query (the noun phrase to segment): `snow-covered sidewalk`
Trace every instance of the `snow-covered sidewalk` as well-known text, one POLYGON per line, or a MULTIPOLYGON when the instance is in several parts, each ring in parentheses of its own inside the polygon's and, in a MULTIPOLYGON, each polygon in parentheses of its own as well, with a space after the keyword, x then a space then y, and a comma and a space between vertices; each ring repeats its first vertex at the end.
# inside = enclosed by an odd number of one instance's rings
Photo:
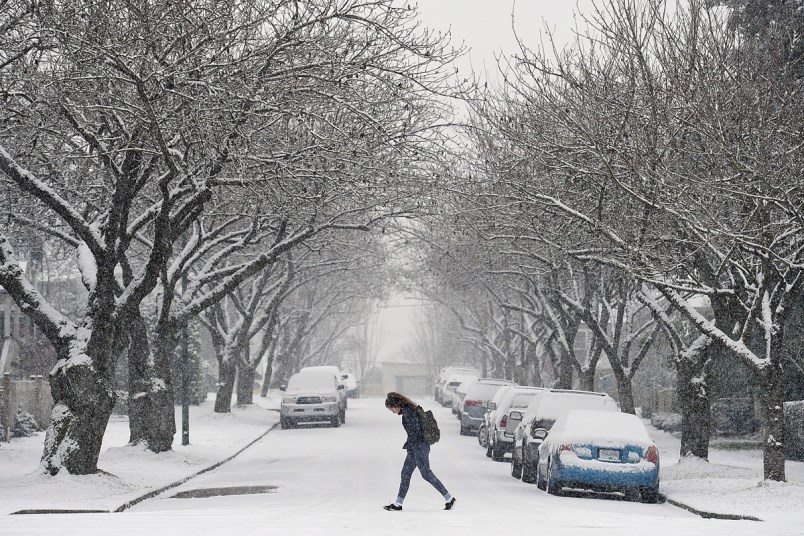
MULTIPOLYGON (((191 476, 235 454, 266 432, 279 421, 278 406, 281 399, 276 393, 264 399, 256 397, 253 407, 233 407, 231 414, 217 414, 213 412, 214 396, 199 406, 190 406, 190 445, 182 446, 180 428, 171 452, 155 454, 142 447, 126 445, 129 437, 128 420, 126 416, 112 416, 105 435, 98 466, 103 473, 89 476, 76 476, 61 474, 54 477, 43 474, 38 467, 44 440, 43 432, 27 438, 15 438, 9 443, 0 443, 0 516, 22 510, 99 510, 112 511, 145 494, 191 476)), ((181 407, 176 407, 177 428, 181 427, 181 407)))
MULTIPOLYGON (((235 407, 229 415, 214 414, 212 399, 190 410, 190 446, 181 446, 177 440, 173 451, 156 455, 140 447, 127 446, 128 424, 125 417, 114 417, 107 430, 99 463, 102 474, 80 477, 61 474, 53 478, 40 473, 38 467, 43 441, 43 433, 27 438, 13 439, 11 443, 0 443, 0 516, 22 510, 114 510, 137 498, 195 474, 233 455, 264 434, 279 421, 277 410, 281 394, 273 393, 266 399, 255 398, 255 405, 247 408, 235 407)), ((652 435, 659 446, 662 463, 662 477, 660 491, 670 499, 704 512, 753 517, 769 521, 780 521, 798 526, 804 525, 804 463, 787 461, 787 483, 762 482, 762 453, 757 450, 711 450, 709 463, 693 460, 679 460, 679 439, 671 434, 652 429, 652 435)), ((180 408, 177 408, 177 423, 180 423, 180 408)))

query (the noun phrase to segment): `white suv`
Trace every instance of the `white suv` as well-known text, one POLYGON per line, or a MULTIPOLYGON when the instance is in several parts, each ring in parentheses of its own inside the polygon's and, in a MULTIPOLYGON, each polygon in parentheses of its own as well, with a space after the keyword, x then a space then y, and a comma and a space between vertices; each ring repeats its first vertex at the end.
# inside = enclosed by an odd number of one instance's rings
POLYGON ((282 429, 295 427, 299 422, 314 423, 326 422, 337 428, 343 423, 340 394, 343 390, 332 373, 325 371, 312 371, 293 374, 288 381, 287 386, 283 388, 284 394, 280 408, 280 424, 282 429))
POLYGON ((299 372, 326 372, 331 374, 335 377, 339 387, 339 394, 341 410, 341 421, 346 422, 346 410, 348 406, 348 398, 347 389, 345 381, 347 376, 340 371, 339 367, 332 365, 324 365, 322 366, 314 366, 302 367, 299 372))

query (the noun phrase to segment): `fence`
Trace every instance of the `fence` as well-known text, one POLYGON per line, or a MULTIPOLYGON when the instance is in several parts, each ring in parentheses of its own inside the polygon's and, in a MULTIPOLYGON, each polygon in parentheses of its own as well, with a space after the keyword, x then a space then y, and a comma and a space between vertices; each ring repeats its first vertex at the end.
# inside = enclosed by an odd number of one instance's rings
POLYGON ((33 376, 28 380, 11 380, 10 373, 5 373, 0 384, 0 436, 6 441, 10 441, 11 435, 11 430, 14 425, 16 412, 20 409, 32 415, 40 429, 44 429, 49 423, 53 400, 51 396, 49 383, 41 376, 33 376))

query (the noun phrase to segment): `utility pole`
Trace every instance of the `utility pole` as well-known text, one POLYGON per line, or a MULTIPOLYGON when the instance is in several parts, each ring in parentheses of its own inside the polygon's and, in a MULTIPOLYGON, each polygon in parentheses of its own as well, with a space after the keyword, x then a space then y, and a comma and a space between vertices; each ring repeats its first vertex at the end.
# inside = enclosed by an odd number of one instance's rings
MULTIPOLYGON (((182 323, 181 340, 182 351, 181 360, 181 381, 182 403, 182 445, 189 445, 189 367, 189 319, 185 319, 182 323)), ((185 270, 182 276, 182 295, 185 295, 187 288, 187 274, 185 270)))

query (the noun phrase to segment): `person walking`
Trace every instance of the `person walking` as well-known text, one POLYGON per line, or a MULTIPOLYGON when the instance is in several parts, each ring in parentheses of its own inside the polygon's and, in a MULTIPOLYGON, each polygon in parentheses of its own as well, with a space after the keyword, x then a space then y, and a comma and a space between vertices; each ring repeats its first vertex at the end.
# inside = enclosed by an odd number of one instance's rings
POLYGON ((402 468, 400 485, 396 500, 382 508, 389 511, 401 511, 403 503, 409 488, 410 480, 414 470, 418 467, 422 477, 428 482, 443 496, 445 503, 444 510, 451 510, 455 503, 455 499, 431 470, 429 460, 430 446, 424 438, 422 427, 417 411, 417 405, 407 397, 395 392, 389 392, 386 397, 385 406, 392 412, 402 416, 402 423, 407 435, 407 439, 402 448, 408 451, 402 468))

